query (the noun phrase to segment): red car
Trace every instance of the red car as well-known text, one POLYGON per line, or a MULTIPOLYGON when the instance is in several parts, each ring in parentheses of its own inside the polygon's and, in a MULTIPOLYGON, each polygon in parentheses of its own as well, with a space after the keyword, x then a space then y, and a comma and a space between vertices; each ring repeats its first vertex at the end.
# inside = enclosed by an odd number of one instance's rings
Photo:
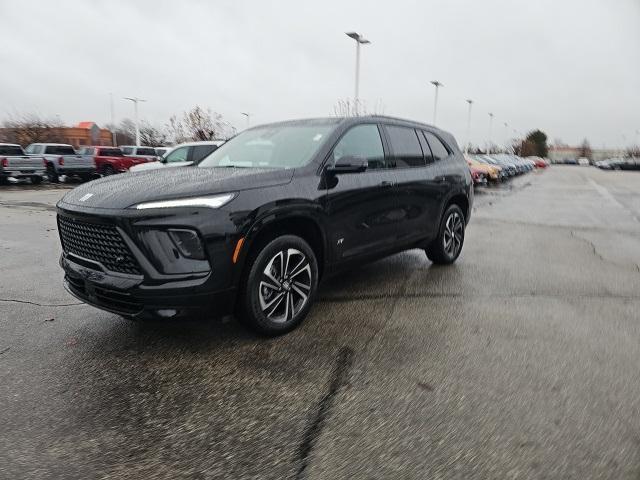
POLYGON ((120 148, 104 146, 90 146, 84 147, 80 150, 80 154, 84 156, 89 156, 93 158, 96 166, 97 173, 103 175, 111 175, 117 173, 127 172, 131 166, 149 161, 146 158, 125 156, 120 148))
POLYGON ((486 185, 488 182, 486 172, 472 165, 468 165, 470 170, 473 181, 474 186, 481 185, 486 185))

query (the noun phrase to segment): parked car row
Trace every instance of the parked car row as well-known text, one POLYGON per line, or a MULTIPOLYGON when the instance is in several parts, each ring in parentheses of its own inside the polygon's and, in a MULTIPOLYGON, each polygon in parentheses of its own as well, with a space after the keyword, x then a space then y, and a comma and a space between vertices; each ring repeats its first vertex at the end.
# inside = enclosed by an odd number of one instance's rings
POLYGON ((613 158, 594 162, 594 165, 601 169, 606 170, 640 170, 640 158, 634 157, 628 158, 613 158))
POLYGON ((480 186, 505 181, 514 176, 526 173, 537 168, 547 168, 548 162, 538 157, 531 157, 523 158, 516 155, 504 154, 465 155, 466 160, 470 170, 475 185, 480 186))
POLYGON ((58 183, 62 176, 68 177, 72 176, 79 177, 83 182, 98 177, 133 171, 153 170, 169 167, 183 167, 198 164, 221 145, 225 141, 200 141, 180 144, 174 147, 156 147, 125 145, 120 147, 100 146, 85 146, 76 151, 71 144, 37 143, 29 145, 24 151, 19 144, 0 143, 0 182, 5 183, 8 178, 20 179, 29 178, 34 185, 45 179, 52 183, 58 183))

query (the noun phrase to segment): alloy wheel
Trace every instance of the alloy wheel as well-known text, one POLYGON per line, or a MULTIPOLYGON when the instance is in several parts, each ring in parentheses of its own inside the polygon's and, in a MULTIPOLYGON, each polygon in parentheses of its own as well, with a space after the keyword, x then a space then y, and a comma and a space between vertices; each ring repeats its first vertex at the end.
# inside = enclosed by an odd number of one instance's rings
POLYGON ((311 293, 312 273, 309 260, 303 252, 293 248, 280 251, 273 256, 267 264, 263 272, 258 286, 260 307, 264 315, 270 320, 276 323, 285 323, 289 321, 305 307, 311 293))
POLYGON ((448 217, 445 224, 443 235, 444 252, 452 258, 458 254, 462 246, 464 234, 464 227, 462 218, 458 212, 454 211, 448 217))

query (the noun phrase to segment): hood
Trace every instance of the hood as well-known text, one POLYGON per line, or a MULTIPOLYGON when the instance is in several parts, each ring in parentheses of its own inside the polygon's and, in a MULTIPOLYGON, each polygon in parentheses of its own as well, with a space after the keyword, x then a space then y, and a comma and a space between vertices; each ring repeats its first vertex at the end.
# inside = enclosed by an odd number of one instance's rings
POLYGON ((293 175, 294 169, 281 170, 244 168, 170 168, 109 176, 81 185, 67 193, 57 205, 62 208, 73 207, 116 209, 123 209, 142 202, 183 198, 239 191, 285 184, 290 182, 293 175))

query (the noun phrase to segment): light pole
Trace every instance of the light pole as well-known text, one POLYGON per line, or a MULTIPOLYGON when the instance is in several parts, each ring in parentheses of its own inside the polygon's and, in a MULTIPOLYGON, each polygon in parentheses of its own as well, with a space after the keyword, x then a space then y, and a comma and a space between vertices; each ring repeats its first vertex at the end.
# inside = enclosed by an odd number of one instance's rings
POLYGON ((114 147, 117 146, 117 141, 115 128, 114 117, 114 110, 113 93, 110 93, 110 111, 111 117, 112 139, 112 144, 114 147))
POLYGON ((444 86, 441 82, 440 82, 436 80, 429 82, 435 86, 434 110, 433 117, 433 125, 436 126, 437 112, 438 93, 439 87, 444 86))
POLYGON ((465 153, 469 153, 468 152, 470 141, 470 133, 471 113, 473 101, 473 100, 469 99, 465 99, 468 104, 468 108, 467 129, 467 141, 465 147, 465 153))
POLYGON ((140 146, 140 132, 139 128, 138 105, 139 102, 146 102, 146 100, 135 97, 124 97, 125 101, 126 100, 132 101, 134 105, 134 116, 136 141, 136 146, 140 146))
POLYGON ((488 113, 490 119, 489 126, 489 140, 488 142, 487 153, 490 153, 492 140, 492 126, 494 114, 491 112, 488 113))
POLYGON ((356 117, 358 114, 359 92, 359 81, 360 59, 360 44, 370 44, 371 42, 363 37, 363 36, 355 32, 347 32, 345 34, 356 41, 356 56, 355 79, 354 111, 356 117))
POLYGON ((505 153, 507 153, 508 145, 508 135, 509 137, 508 130, 508 123, 506 122, 504 122, 505 132, 504 147, 505 145, 505 153))
POLYGON ((241 112, 242 115, 246 117, 247 124, 247 128, 249 128, 250 124, 250 118, 251 114, 247 112, 241 112))

